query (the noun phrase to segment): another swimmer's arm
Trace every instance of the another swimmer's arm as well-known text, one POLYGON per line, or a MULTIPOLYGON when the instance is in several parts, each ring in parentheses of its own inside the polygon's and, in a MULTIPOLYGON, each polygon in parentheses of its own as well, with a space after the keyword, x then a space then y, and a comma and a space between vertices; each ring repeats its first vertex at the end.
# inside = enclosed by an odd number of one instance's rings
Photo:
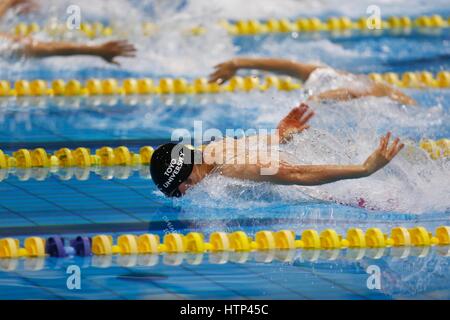
POLYGON ((370 90, 370 94, 374 96, 387 96, 396 101, 403 104, 410 105, 416 105, 416 101, 412 98, 400 91, 384 83, 376 82, 372 85, 372 86, 370 90))
POLYGON ((20 41, 21 39, 20 37, 8 34, 9 33, 0 32, 0 38, 1 38, 11 41, 20 41))
POLYGON ((347 88, 340 88, 338 89, 337 89, 325 91, 319 94, 315 95, 309 97, 308 100, 317 101, 326 100, 330 100, 345 101, 369 95, 371 94, 368 92, 362 92, 347 88))
POLYGON ((4 0, 0 1, 0 18, 4 16, 8 10, 12 8, 14 6, 15 0, 4 0))
POLYGON ((237 58, 232 60, 238 69, 255 69, 276 72, 289 75, 305 80, 309 77, 310 73, 318 67, 315 65, 305 64, 286 59, 264 58, 237 58))
POLYGON ((102 58, 109 63, 119 64, 113 59, 118 56, 129 57, 134 57, 136 50, 133 45, 130 44, 126 41, 112 41, 97 45, 80 44, 76 43, 60 42, 39 42, 30 40, 25 42, 24 53, 29 56, 36 57, 62 56, 81 55, 88 55, 97 56, 102 58))
POLYGON ((232 78, 239 69, 253 69, 269 71, 285 74, 298 78, 305 81, 309 76, 318 66, 315 65, 296 62, 286 59, 264 58, 236 58, 215 66, 216 70, 210 75, 209 80, 211 82, 223 83, 232 78))
POLYGON ((21 6, 19 13, 27 13, 33 11, 37 6, 33 1, 29 0, 1 0, 0 3, 0 18, 1 18, 5 15, 8 10, 12 8, 17 6, 21 6))

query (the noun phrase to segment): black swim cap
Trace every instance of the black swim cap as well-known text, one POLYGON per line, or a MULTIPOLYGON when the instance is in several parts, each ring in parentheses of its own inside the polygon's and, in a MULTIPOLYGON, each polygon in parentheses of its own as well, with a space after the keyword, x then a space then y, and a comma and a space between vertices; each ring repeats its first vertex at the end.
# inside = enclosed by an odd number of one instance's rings
POLYGON ((193 170, 195 153, 194 148, 182 144, 169 143, 162 145, 155 150, 152 156, 150 166, 150 172, 153 180, 157 187, 168 197, 180 197, 182 193, 178 190, 178 186, 187 179, 193 170))

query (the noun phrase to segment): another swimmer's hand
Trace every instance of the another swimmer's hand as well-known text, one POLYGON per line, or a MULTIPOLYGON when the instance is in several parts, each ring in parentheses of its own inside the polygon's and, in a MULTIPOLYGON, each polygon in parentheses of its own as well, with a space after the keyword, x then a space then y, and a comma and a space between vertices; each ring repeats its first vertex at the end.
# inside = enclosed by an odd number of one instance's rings
POLYGON ((234 60, 229 60, 229 61, 219 64, 214 67, 216 69, 209 77, 209 83, 215 83, 222 84, 224 83, 233 77, 236 73, 238 69, 238 67, 235 62, 234 60))
POLYGON ((389 131, 387 134, 380 139, 380 143, 378 148, 368 158, 363 165, 366 171, 367 175, 371 175, 382 168, 390 162, 399 152, 404 146, 403 142, 399 144, 400 139, 397 137, 389 147, 389 141, 391 134, 389 131))
POLYGON ((279 134, 281 142, 286 142, 292 139, 292 134, 299 133, 309 128, 310 126, 308 123, 310 119, 314 116, 314 111, 310 110, 308 104, 302 103, 297 107, 293 108, 288 115, 279 122, 277 129, 279 130, 279 134))
POLYGON ((114 59, 117 57, 135 57, 136 53, 136 48, 131 44, 127 41, 123 40, 124 41, 110 41, 100 45, 98 48, 97 54, 107 62, 116 65, 121 65, 114 59))

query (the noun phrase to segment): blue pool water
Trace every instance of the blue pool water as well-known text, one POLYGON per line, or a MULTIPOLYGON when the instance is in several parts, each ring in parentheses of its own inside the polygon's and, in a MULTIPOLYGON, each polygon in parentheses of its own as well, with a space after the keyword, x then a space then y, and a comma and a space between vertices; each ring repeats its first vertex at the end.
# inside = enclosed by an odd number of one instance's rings
MULTIPOLYGON (((154 256, 130 256, 75 258, 62 259, 50 258, 41 261, 37 259, 17 262, 14 271, 1 272, 2 287, 15 290, 2 290, 1 298, 6 299, 160 299, 388 299, 396 298, 411 299, 449 299, 448 278, 449 259, 433 249, 426 257, 418 257, 421 253, 417 252, 405 259, 390 257, 375 259, 369 255, 377 256, 378 252, 365 252, 370 256, 356 262, 351 258, 359 253, 347 252, 333 261, 328 260, 335 253, 326 251, 300 254, 295 252, 271 253, 251 253, 247 256, 232 254, 224 259, 227 263, 217 264, 225 258, 211 255, 170 255, 162 257, 154 256), (66 286, 66 268, 70 265, 81 266, 82 282, 81 290, 69 291, 66 286), (371 290, 367 288, 367 275, 366 270, 369 265, 377 265, 384 271, 381 281, 384 290, 371 290), (290 253, 294 258, 293 262, 282 262, 290 253)), ((1 268, 8 267, 2 262, 1 268)))
MULTIPOLYGON (((12 236, 22 240, 31 234, 45 237, 57 234, 69 239, 79 235, 110 234, 116 236, 125 233, 203 232, 243 230, 251 235, 260 230, 294 230, 335 228, 341 234, 351 227, 380 227, 385 233, 395 226, 411 227, 421 225, 432 231, 439 225, 450 225, 449 159, 432 160, 416 146, 421 137, 437 139, 450 137, 450 90, 429 89, 407 91, 418 101, 418 107, 403 108, 385 99, 375 98, 330 105, 311 104, 317 114, 311 124, 314 130, 307 138, 314 140, 323 133, 322 142, 333 150, 325 155, 310 155, 306 161, 326 162, 330 156, 337 161, 363 161, 377 142, 377 136, 389 130, 408 142, 420 162, 406 156, 397 159, 381 173, 364 181, 343 182, 316 188, 292 188, 242 183, 214 177, 188 193, 185 198, 173 201, 165 198, 157 191, 150 178, 148 167, 88 169, 74 168, 52 172, 46 169, 0 171, 0 237, 12 236), (371 209, 360 208, 354 205, 360 197, 365 197, 371 209)), ((0 299, 374 299, 450 299, 449 247, 429 248, 364 250, 318 251, 314 250, 193 255, 81 257, 9 260, 0 260, 0 299), (79 265, 82 273, 82 290, 68 290, 66 268, 70 265, 79 265), (381 269, 381 289, 369 289, 367 268, 374 265, 381 269)), ((9 153, 20 148, 45 147, 49 152, 64 147, 75 148, 81 146, 92 148, 126 145, 134 152, 144 145, 156 146, 169 140, 173 129, 185 128, 193 132, 194 120, 201 120, 204 129, 215 128, 224 131, 228 128, 274 128, 281 117, 306 96, 300 91, 287 92, 269 91, 212 95, 66 98, 0 98, 0 149, 9 153)), ((218 35, 187 41, 176 32, 149 39, 134 37, 140 51, 136 60, 124 59, 120 69, 90 58, 48 58, 41 61, 2 62, 1 79, 86 79, 94 77, 144 77, 182 76, 188 79, 207 75, 215 64, 236 55, 277 56, 327 64, 356 73, 450 70, 450 40, 448 28, 430 35, 416 32, 408 35, 383 34, 376 37, 366 35, 332 36, 325 34, 314 37, 283 35, 233 38, 218 30, 218 35), (176 50, 167 43, 175 36, 176 50)), ((181 1, 174 10, 195 17, 197 1, 181 1)), ((436 13, 446 15, 446 5, 436 1, 436 5, 403 14, 436 13)), ((169 18, 160 12, 161 8, 152 7, 148 15, 161 15, 161 21, 171 26, 169 18)), ((288 9, 275 12, 282 17, 295 17, 303 14, 288 9)), ((386 8, 386 14, 400 14, 400 4, 386 8)), ((325 8, 310 13, 323 18, 332 14, 325 8)), ((348 3, 340 14, 359 16, 365 13, 348 10, 348 3)), ((268 14, 261 10, 259 18, 269 18, 268 14)), ((96 19, 98 12, 86 10, 96 19)))

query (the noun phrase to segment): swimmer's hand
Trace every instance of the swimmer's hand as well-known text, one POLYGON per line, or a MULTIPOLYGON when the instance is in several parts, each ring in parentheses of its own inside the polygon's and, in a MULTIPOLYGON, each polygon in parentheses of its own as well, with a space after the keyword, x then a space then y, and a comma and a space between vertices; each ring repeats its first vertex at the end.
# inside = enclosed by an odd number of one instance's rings
POLYGON ((399 144, 400 139, 397 137, 389 147, 389 140, 391 136, 391 132, 387 132, 386 136, 381 137, 379 146, 366 160, 363 165, 366 171, 367 175, 371 175, 382 168, 390 162, 399 152, 404 146, 403 142, 399 144))
POLYGON ((279 135, 281 143, 285 143, 292 139, 293 134, 299 133, 309 128, 311 126, 307 123, 314 115, 314 111, 310 110, 308 105, 302 102, 300 105, 292 109, 287 116, 282 119, 279 123, 277 128, 279 131, 279 135))
POLYGON ((222 84, 224 83, 233 77, 236 73, 238 69, 238 67, 233 59, 222 63, 215 66, 215 70, 209 77, 209 83, 215 83, 222 84))
POLYGON ((120 66, 120 64, 114 59, 120 56, 123 57, 135 57, 136 53, 136 48, 131 44, 127 41, 123 40, 121 41, 110 41, 105 43, 98 46, 97 51, 97 55, 104 59, 106 62, 120 66))

